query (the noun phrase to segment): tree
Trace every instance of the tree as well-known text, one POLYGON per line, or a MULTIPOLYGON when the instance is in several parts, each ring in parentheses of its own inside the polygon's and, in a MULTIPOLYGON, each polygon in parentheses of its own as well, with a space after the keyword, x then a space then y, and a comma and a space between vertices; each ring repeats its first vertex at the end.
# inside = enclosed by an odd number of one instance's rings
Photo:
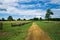
POLYGON ((5 21, 4 17, 3 19, 2 17, 2 21, 5 21))
POLYGON ((17 21, 20 21, 22 19, 18 18, 17 21))
POLYGON ((47 9, 47 12, 45 16, 45 19, 49 20, 51 17, 52 14, 53 16, 53 12, 49 9, 47 9))
POLYGON ((9 21, 13 21, 13 17, 11 16, 10 16, 6 19, 9 21))
POLYGON ((38 21, 40 19, 37 18, 33 18, 34 21, 38 21))
POLYGON ((42 20, 41 16, 40 19, 41 20, 42 20))
POLYGON ((27 19, 22 19, 25 21, 27 19))

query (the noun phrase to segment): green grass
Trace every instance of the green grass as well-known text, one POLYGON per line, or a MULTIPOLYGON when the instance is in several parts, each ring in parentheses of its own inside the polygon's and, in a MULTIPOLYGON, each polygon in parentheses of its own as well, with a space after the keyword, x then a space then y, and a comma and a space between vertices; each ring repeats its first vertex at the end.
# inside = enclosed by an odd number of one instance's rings
MULTIPOLYGON (((3 22, 3 30, 0 30, 0 40, 25 40, 26 36, 27 36, 27 32, 29 28, 32 24, 32 23, 27 24, 22 26, 11 27, 11 23, 19 23, 23 21, 16 21, 14 22, 10 21, 12 22, 6 21, 8 22, 3 22), (1 33, 2 33, 2 34, 1 35, 1 33)), ((36 23, 38 24, 40 28, 44 31, 50 36, 52 40, 60 40, 60 22, 58 21, 49 21, 51 22, 45 21, 37 21, 36 23)), ((25 22, 25 21, 24 20, 24 22, 25 22)))
MULTIPOLYGON (((27 24, 22 26, 11 27, 11 22, 3 22, 3 30, 0 30, 0 40, 25 40, 25 38, 27 35, 28 30, 32 24, 32 23, 27 24), (2 33, 2 34, 1 34, 2 33)), ((18 22, 14 22, 14 23, 18 23, 18 22)), ((12 22, 13 23, 13 22, 12 22)))
POLYGON ((53 40, 60 40, 60 21, 49 21, 51 22, 45 21, 41 21, 43 22, 37 21, 39 22, 36 22, 42 30, 46 32, 51 38, 53 40))

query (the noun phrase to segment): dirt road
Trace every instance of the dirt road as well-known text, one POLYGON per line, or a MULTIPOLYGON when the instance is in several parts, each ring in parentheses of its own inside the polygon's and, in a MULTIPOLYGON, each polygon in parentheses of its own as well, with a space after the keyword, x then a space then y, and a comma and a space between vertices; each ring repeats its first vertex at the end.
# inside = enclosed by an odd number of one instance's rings
POLYGON ((28 29, 28 34, 25 40, 51 40, 49 36, 42 30, 40 29, 36 23, 33 23, 29 30, 28 29))

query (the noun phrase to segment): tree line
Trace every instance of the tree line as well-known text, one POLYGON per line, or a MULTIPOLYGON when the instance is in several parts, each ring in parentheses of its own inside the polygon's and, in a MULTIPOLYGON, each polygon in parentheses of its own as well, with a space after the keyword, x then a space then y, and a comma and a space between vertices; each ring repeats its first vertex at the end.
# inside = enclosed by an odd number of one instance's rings
MULTIPOLYGON (((15 18, 14 20, 12 16, 10 16, 6 19, 4 18, 0 19, 0 21, 16 21, 15 18)), ((18 17, 17 21, 23 20, 19 18, 18 17)), ((25 20, 27 19, 22 19, 25 20)))
MULTIPOLYGON (((14 17, 10 16, 6 19, 4 18, 0 19, 0 21, 14 21, 16 20, 12 18, 14 17)), ((41 16, 40 18, 33 18, 28 20, 34 20, 32 21, 36 20, 34 21, 42 20, 41 16)), ((19 18, 18 17, 17 21, 21 21, 23 20, 19 18)), ((22 19, 24 20, 25 20, 27 19, 22 19)))
MULTIPOLYGON (((33 18, 28 20, 37 21, 41 21, 45 20, 52 21, 60 21, 60 18, 50 18, 52 17, 50 16, 55 14, 49 9, 48 8, 45 15, 45 19, 42 19, 42 17, 38 18, 34 17, 36 18, 33 18)), ((14 17, 10 16, 7 18, 7 20, 4 18, 0 19, 0 21, 14 21, 16 20, 12 18, 14 17)), ((17 21, 23 20, 19 18, 18 17, 17 21)), ((25 20, 27 19, 22 19, 25 20)))

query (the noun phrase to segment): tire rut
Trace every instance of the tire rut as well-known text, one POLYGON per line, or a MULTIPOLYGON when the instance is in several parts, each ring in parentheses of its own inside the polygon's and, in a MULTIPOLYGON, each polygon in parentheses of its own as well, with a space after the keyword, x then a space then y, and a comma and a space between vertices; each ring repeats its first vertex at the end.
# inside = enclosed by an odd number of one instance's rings
POLYGON ((35 23, 34 22, 28 31, 28 34, 25 40, 51 40, 51 39, 41 28, 37 27, 39 26, 35 23))

